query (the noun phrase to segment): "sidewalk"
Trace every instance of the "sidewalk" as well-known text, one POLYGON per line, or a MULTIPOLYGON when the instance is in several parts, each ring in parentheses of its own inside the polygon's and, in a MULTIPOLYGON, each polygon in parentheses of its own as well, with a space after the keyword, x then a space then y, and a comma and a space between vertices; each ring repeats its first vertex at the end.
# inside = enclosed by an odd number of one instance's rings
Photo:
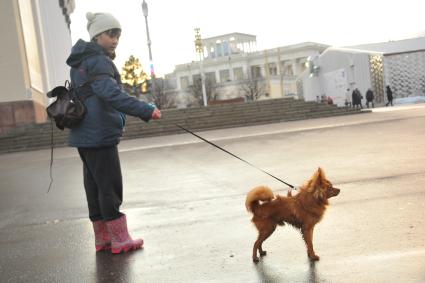
POLYGON ((0 155, 0 282, 423 282, 425 278, 425 225, 423 214, 425 203, 425 166, 423 162, 425 133, 425 104, 375 109, 373 113, 210 131, 197 133, 290 183, 298 185, 305 181, 318 166, 323 166, 328 176, 342 191, 338 197, 331 199, 331 205, 323 220, 316 228, 314 242, 320 261, 314 265, 309 264, 302 239, 297 230, 281 226, 264 245, 269 254, 256 266, 251 261, 252 245, 257 235, 244 206, 245 194, 254 186, 261 184, 270 186, 277 192, 286 193, 286 188, 279 182, 187 134, 124 141, 119 145, 125 187, 123 210, 128 216, 129 228, 133 236, 145 238, 145 250, 114 256, 108 253, 95 253, 91 224, 87 218, 87 210, 82 183, 81 162, 74 149, 66 148, 55 149, 53 188, 48 195, 50 150, 43 150, 0 155))

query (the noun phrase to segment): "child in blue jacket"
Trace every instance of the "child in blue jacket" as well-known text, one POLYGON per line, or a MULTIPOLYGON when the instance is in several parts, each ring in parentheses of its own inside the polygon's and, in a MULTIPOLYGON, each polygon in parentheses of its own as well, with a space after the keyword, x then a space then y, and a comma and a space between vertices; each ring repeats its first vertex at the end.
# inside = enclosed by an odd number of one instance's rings
POLYGON ((111 249, 112 253, 119 253, 141 248, 144 244, 142 239, 133 240, 128 233, 126 216, 118 210, 122 202, 123 189, 121 169, 117 146, 122 135, 125 122, 125 114, 138 117, 147 122, 151 119, 161 119, 161 113, 158 109, 127 94, 122 86, 119 73, 113 61, 121 33, 121 25, 115 17, 107 13, 88 13, 86 17, 88 21, 87 26, 91 41, 87 42, 80 39, 73 47, 67 63, 71 68, 70 75, 73 86, 79 86, 89 81, 91 95, 87 96, 85 88, 79 88, 78 93, 87 97, 84 101, 87 111, 85 118, 77 127, 71 129, 68 140, 69 145, 77 148, 83 164, 84 185, 89 209, 89 217, 93 224, 96 251, 111 249))

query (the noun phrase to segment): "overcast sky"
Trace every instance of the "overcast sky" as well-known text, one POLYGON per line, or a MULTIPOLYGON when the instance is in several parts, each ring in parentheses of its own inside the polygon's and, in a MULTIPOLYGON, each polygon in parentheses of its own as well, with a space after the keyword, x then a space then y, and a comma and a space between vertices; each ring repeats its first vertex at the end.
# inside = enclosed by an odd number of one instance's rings
MULTIPOLYGON (((385 1, 375 0, 298 0, 294 1, 284 0, 216 0, 212 1, 194 0, 147 0, 149 11, 148 17, 153 61, 157 75, 162 75, 173 71, 175 65, 197 60, 194 44, 194 28, 199 26, 203 38, 234 32, 249 33, 257 36, 257 46, 259 50, 310 41, 337 46, 343 46, 385 41, 425 35, 425 0, 389 0, 385 1)), ((114 14, 121 24, 123 30, 115 61, 119 70, 131 54, 141 59, 145 70, 149 71, 149 61, 144 19, 141 6, 142 0, 75 0, 77 6, 71 16, 71 31, 73 44, 80 38, 88 40, 85 15, 87 11, 96 12, 108 12, 114 14)))

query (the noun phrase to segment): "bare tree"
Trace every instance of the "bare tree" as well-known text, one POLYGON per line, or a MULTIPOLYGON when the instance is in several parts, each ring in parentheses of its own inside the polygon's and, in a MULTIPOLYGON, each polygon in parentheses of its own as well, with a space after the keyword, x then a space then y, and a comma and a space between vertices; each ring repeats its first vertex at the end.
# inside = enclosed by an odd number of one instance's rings
POLYGON ((245 97, 247 101, 255 101, 266 94, 266 87, 263 79, 261 78, 254 78, 250 77, 242 82, 240 86, 240 90, 241 92, 245 97))
POLYGON ((154 78, 155 82, 154 84, 150 86, 151 88, 148 95, 148 100, 155 103, 156 106, 160 109, 164 109, 174 107, 175 102, 173 96, 167 92, 165 81, 163 78, 154 78))
MULTIPOLYGON (((202 105, 203 103, 202 83, 200 77, 199 79, 195 79, 193 85, 189 86, 189 90, 198 103, 198 105, 202 105)), ((206 77, 205 83, 205 87, 206 91, 207 101, 216 100, 218 96, 217 85, 207 78, 206 77)))

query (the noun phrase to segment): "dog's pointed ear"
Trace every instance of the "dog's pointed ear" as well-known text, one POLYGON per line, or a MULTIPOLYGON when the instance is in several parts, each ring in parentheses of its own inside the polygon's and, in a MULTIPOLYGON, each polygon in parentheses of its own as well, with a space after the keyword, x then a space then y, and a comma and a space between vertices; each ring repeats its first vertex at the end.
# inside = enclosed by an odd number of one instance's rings
POLYGON ((311 178, 310 178, 309 182, 309 186, 312 190, 313 189, 318 186, 320 186, 321 178, 321 168, 319 167, 317 171, 316 170, 311 178))
POLYGON ((326 181, 326 178, 324 170, 320 167, 319 166, 316 175, 317 173, 317 183, 318 181, 321 185, 325 179, 326 181))
POLYGON ((324 177, 324 170, 320 167, 319 166, 317 171, 319 176, 324 177))

